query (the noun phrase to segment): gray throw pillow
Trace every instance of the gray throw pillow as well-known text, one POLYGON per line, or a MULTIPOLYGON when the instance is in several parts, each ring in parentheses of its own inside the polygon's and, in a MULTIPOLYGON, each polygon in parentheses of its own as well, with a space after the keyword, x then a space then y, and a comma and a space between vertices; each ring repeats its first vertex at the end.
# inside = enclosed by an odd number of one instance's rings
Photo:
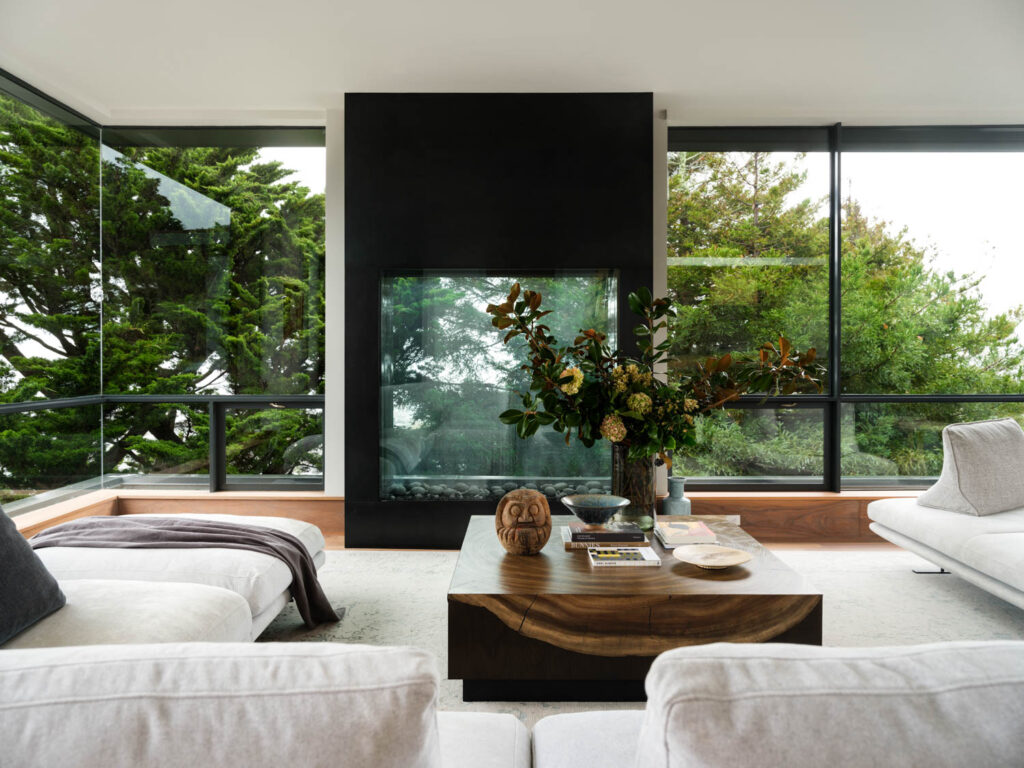
POLYGON ((0 645, 27 628, 64 606, 65 598, 56 580, 50 573, 8 516, 0 509, 0 645))
POLYGON ((942 434, 944 455, 942 471, 938 481, 918 498, 918 505, 982 516, 1024 507, 1024 430, 1011 418, 955 424, 944 427, 942 434))

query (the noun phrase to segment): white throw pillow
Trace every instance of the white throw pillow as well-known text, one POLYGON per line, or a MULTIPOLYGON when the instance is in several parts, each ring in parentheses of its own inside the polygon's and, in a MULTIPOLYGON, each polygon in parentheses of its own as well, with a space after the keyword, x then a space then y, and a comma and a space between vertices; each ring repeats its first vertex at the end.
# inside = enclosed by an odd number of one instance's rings
POLYGON ((1024 642, 951 643, 882 648, 829 648, 783 644, 713 644, 672 650, 657 657, 646 679, 648 700, 634 768, 734 768, 738 766, 785 766, 789 768, 872 768, 894 766, 1020 768, 1024 749, 1024 642))
POLYGON ((78 768, 203 768, 260 768, 264 766, 323 768, 440 768, 440 752, 436 710, 439 681, 435 662, 428 652, 419 649, 306 642, 302 643, 197 643, 74 647, 0 651, 0 764, 7 766, 74 766, 78 768))
POLYGON ((1024 430, 1011 418, 994 420, 954 424, 944 428, 942 434, 944 454, 942 471, 938 481, 918 498, 918 505, 975 515, 988 515, 1024 507, 1024 430))

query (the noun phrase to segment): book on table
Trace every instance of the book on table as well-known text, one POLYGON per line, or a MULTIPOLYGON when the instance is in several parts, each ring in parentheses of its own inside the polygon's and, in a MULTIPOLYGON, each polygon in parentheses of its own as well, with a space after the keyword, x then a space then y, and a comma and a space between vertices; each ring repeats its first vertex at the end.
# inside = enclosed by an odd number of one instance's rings
POLYGON ((645 534, 636 524, 630 523, 613 522, 602 526, 589 526, 581 522, 572 522, 567 526, 571 534, 572 542, 605 542, 617 544, 624 543, 642 544, 647 540, 645 534))
POLYGON ((561 526, 560 531, 565 550, 570 551, 584 550, 595 547, 636 547, 640 546, 649 547, 650 544, 645 537, 642 541, 629 540, 599 541, 575 541, 569 526, 561 526))
POLYGON ((697 520, 691 521, 667 521, 659 520, 653 532, 665 549, 673 549, 678 546, 693 544, 706 544, 717 543, 717 535, 702 521, 697 520))
POLYGON ((628 567, 645 566, 652 567, 661 565, 661 559, 650 546, 645 547, 595 547, 587 549, 588 558, 592 567, 628 567))

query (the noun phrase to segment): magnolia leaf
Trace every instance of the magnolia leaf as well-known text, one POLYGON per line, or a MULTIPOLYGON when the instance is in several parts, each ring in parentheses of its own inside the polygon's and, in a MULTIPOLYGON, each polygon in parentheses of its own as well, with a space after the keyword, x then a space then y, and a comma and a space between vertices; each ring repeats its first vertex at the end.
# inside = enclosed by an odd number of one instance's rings
POLYGON ((515 409, 510 409, 503 412, 499 415, 499 419, 502 423, 509 424, 514 424, 522 417, 523 413, 522 411, 515 409))
POLYGON ((630 309, 636 314, 643 314, 644 307, 636 293, 631 292, 627 298, 630 309))

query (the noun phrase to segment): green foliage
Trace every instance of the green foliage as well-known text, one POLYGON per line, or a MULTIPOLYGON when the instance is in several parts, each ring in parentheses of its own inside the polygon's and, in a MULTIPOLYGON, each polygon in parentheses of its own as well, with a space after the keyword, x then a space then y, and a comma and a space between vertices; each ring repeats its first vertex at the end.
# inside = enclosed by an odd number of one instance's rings
POLYGON ((655 377, 654 369, 663 359, 670 342, 655 343, 656 336, 666 328, 675 311, 668 299, 655 299, 646 287, 628 295, 629 307, 642 321, 633 329, 641 355, 637 361, 607 345, 605 335, 592 329, 580 330, 572 344, 560 347, 546 319, 551 310, 540 310, 543 295, 514 283, 504 303, 487 305, 493 327, 503 332, 505 345, 520 336, 527 342, 525 369, 532 375, 528 392, 522 394, 523 409, 508 409, 498 416, 503 423, 514 426, 519 438, 529 438, 545 425, 564 435, 568 446, 573 435, 588 448, 602 438, 627 446, 630 461, 658 455, 665 463, 672 463, 666 452, 693 444, 694 416, 719 408, 755 387, 769 394, 789 393, 820 388, 814 350, 801 355, 785 338, 763 345, 754 357, 734 359, 729 354, 697 363, 688 375, 678 376, 672 383, 655 377))

